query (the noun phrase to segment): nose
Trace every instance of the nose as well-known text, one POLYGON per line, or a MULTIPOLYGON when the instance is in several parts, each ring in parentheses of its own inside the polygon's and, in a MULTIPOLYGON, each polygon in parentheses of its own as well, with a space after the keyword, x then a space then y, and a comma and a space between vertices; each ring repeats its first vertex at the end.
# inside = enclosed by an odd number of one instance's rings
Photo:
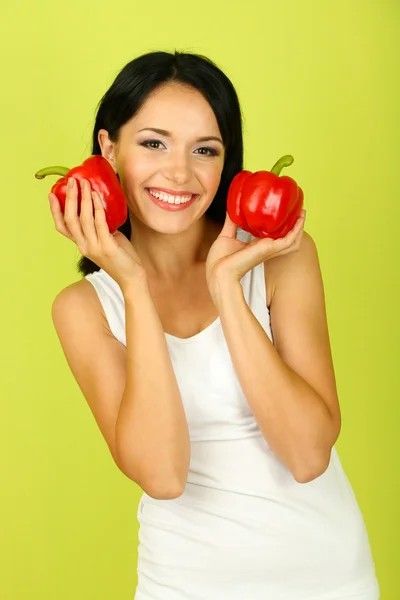
POLYGON ((177 150, 170 153, 166 160, 162 173, 165 178, 166 179, 178 185, 182 185, 188 182, 191 177, 190 160, 184 151, 177 150))

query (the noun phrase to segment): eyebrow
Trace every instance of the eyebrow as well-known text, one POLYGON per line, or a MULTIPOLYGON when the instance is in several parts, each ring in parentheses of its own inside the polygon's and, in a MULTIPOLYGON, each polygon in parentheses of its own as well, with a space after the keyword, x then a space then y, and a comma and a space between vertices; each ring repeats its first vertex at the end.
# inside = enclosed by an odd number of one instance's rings
MULTIPOLYGON (((139 131, 139 132, 146 131, 152 131, 166 137, 171 137, 172 134, 166 130, 155 128, 148 127, 140 130, 139 131)), ((216 136, 204 136, 206 137, 201 137, 196 140, 196 142, 216 141, 224 145, 222 139, 216 136)))

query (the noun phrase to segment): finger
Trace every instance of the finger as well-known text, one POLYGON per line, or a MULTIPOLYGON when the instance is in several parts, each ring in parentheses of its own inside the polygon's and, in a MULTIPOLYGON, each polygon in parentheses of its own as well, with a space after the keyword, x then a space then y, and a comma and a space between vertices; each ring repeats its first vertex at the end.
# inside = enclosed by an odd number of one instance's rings
POLYGON ((99 194, 93 191, 92 194, 93 203, 95 214, 94 220, 95 226, 99 241, 104 244, 106 241, 110 241, 111 236, 106 218, 105 210, 101 199, 99 194))
POLYGON ((304 230, 302 226, 301 226, 292 242, 283 247, 280 251, 278 251, 276 255, 282 256, 293 252, 297 252, 300 248, 303 236, 304 230))
POLYGON ((294 243, 292 247, 293 251, 295 251, 299 250, 301 245, 304 232, 303 228, 302 230, 301 228, 300 231, 296 238, 294 243))
POLYGON ((269 237, 258 239, 254 246, 254 253, 253 255, 254 259, 260 262, 264 261, 266 256, 270 259, 278 256, 282 256, 298 250, 301 242, 301 238, 303 233, 304 217, 302 216, 298 218, 298 219, 292 229, 283 237, 274 239, 269 237))
MULTIPOLYGON (((264 261, 266 256, 270 256, 280 251, 276 244, 277 240, 270 238, 261 238, 255 241, 254 245, 251 243, 249 244, 248 249, 252 248, 251 254, 252 260, 257 261, 257 264, 264 261)), ((243 250, 246 251, 246 249, 243 250)))
POLYGON ((261 261, 266 256, 270 258, 283 254, 286 250, 291 249, 295 242, 298 231, 298 222, 284 237, 274 239, 270 237, 262 238, 256 241, 254 248, 254 256, 261 261))
POLYGON ((219 236, 229 237, 232 238, 236 237, 237 226, 230 218, 228 212, 226 212, 226 215, 224 224, 219 236))
POLYGON ((80 183, 81 185, 81 194, 82 198, 80 216, 80 221, 83 233, 87 239, 94 247, 98 242, 98 237, 95 224, 93 212, 93 207, 92 192, 90 184, 87 180, 82 179, 80 183))
POLYGON ((299 217, 298 222, 296 225, 297 229, 297 235, 296 233, 294 244, 300 246, 301 241, 304 233, 305 217, 305 213, 304 216, 299 217))
POLYGON ((302 231, 303 230, 305 217, 304 216, 300 216, 291 230, 282 238, 280 238, 281 242, 282 249, 289 247, 296 243, 297 238, 302 231))
POLYGON ((73 181, 72 188, 67 185, 66 192, 66 196, 64 216, 65 221, 74 238, 75 241, 79 248, 83 248, 85 244, 85 238, 77 212, 78 212, 78 184, 73 177, 68 179, 73 181))
POLYGON ((282 256, 293 253, 298 252, 300 248, 301 244, 301 239, 293 245, 282 250, 276 254, 275 253, 274 257, 278 256, 282 256))
POLYGON ((50 193, 48 196, 50 203, 50 207, 55 225, 56 230, 63 235, 74 242, 73 237, 66 224, 64 218, 58 198, 55 194, 50 193))

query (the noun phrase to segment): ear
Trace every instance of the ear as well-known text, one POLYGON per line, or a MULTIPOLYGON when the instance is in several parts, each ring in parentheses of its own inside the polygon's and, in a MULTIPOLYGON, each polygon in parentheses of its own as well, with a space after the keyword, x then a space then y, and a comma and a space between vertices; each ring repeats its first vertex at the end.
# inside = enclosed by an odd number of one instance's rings
POLYGON ((104 129, 100 129, 98 133, 98 141, 101 149, 102 155, 110 163, 113 168, 116 173, 117 171, 115 157, 115 145, 109 138, 108 132, 104 129))

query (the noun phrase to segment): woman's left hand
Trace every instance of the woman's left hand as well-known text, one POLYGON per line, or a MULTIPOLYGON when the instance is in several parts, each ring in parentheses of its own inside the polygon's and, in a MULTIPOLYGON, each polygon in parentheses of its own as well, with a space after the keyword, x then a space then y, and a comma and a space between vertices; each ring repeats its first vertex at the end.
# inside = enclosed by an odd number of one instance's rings
POLYGON ((276 239, 268 238, 257 238, 248 243, 236 239, 237 226, 232 221, 227 212, 224 225, 219 235, 210 248, 206 262, 206 275, 208 288, 215 303, 218 293, 220 282, 229 280, 239 282, 248 271, 269 259, 294 252, 299 249, 304 229, 306 211, 303 209, 293 228, 285 237, 276 239))

